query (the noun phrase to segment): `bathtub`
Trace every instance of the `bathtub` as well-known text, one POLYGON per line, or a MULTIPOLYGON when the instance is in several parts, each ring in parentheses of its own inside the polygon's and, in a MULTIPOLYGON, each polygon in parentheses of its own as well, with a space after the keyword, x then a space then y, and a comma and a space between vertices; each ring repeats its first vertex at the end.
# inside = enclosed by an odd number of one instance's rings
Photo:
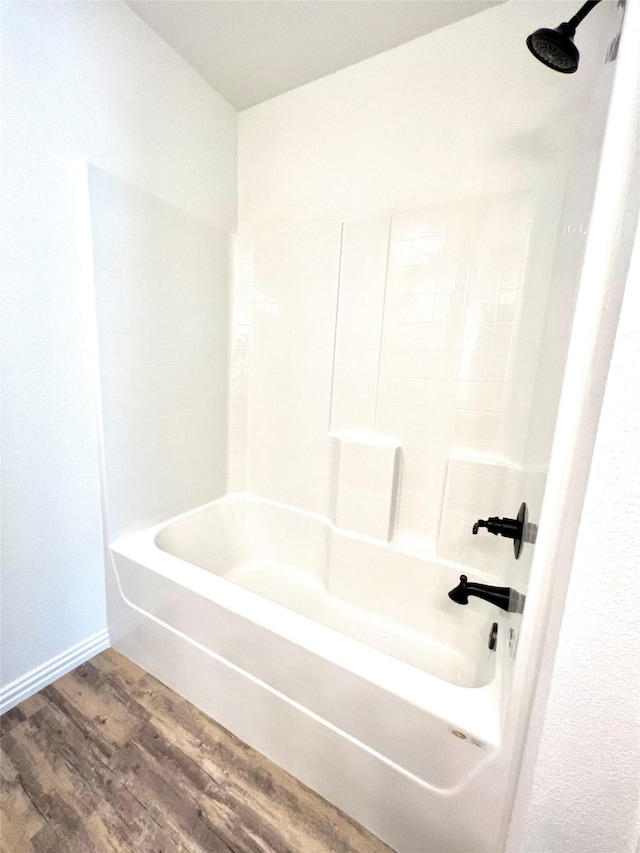
MULTIPOLYGON (((157 639, 144 641, 152 657, 129 654, 160 677, 179 669, 191 646, 199 655, 196 694, 185 680, 170 684, 244 738, 381 835, 375 819, 382 805, 367 805, 367 779, 351 780, 350 787, 360 784, 363 790, 341 794, 331 770, 324 785, 316 746, 312 759, 301 757, 299 747, 281 740, 305 741, 302 730, 308 723, 326 732, 328 766, 342 749, 358 750, 383 773, 428 795, 428 806, 441 816, 465 801, 500 745, 501 655, 487 648, 491 624, 500 617, 481 601, 462 608, 448 600, 447 591, 457 584, 460 567, 425 560, 398 550, 393 545, 338 529, 326 518, 249 495, 229 495, 165 523, 124 537, 110 546, 118 594, 139 620, 152 620, 157 639), (163 671, 160 627, 179 639, 185 650, 163 671), (277 737, 265 729, 282 724, 285 716, 290 720, 277 737), (231 670, 236 682, 227 688, 224 673, 231 670), (208 690, 207 699, 199 700, 197 690, 208 690)), ((458 848, 445 831, 438 842, 441 850, 458 848)), ((401 848, 397 837, 384 839, 401 848)), ((120 647, 128 654, 126 639, 120 647)))

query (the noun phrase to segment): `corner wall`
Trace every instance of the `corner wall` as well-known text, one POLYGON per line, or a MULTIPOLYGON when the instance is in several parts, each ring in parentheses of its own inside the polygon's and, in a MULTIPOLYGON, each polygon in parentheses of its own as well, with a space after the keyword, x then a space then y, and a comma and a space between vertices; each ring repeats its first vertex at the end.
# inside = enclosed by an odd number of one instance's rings
POLYGON ((548 700, 535 725, 542 728, 538 749, 532 744, 525 765, 525 780, 530 773, 532 784, 521 827, 514 827, 514 836, 508 849, 520 853, 579 853, 607 851, 614 853, 636 853, 640 835, 640 680, 637 676, 640 653, 640 617, 637 568, 640 545, 640 502, 637 485, 640 480, 640 408, 637 391, 640 381, 640 229, 635 238, 635 256, 629 275, 601 415, 554 665, 548 700))
POLYGON ((3 687, 106 628, 105 600, 93 376, 95 323, 91 273, 85 264, 88 248, 87 212, 77 177, 83 161, 89 161, 228 234, 235 228, 236 186, 236 112, 123 3, 7 3, 2 4, 3 113, 2 238, 4 285, 3 302, 3 456, 2 681, 3 687))
POLYGON ((507 850, 520 853, 602 853, 636 853, 640 848, 640 683, 637 672, 640 649, 640 614, 637 578, 640 510, 640 436, 637 386, 640 380, 639 290, 640 270, 640 58, 637 47, 640 37, 640 5, 628 3, 625 14, 575 321, 580 333, 572 338, 554 453, 558 460, 545 512, 558 522, 540 586, 549 598, 550 617, 541 636, 531 638, 542 655, 510 829, 507 850))

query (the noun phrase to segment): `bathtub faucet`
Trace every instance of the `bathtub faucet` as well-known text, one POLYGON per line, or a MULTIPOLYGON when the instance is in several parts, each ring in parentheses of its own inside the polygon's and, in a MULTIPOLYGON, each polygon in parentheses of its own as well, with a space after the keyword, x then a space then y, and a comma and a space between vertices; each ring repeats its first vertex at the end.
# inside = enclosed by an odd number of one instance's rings
POLYGON ((459 585, 448 593, 449 599, 461 605, 467 605, 469 596, 474 596, 484 600, 506 611, 522 613, 526 596, 509 587, 501 587, 468 582, 467 576, 462 574, 459 585))

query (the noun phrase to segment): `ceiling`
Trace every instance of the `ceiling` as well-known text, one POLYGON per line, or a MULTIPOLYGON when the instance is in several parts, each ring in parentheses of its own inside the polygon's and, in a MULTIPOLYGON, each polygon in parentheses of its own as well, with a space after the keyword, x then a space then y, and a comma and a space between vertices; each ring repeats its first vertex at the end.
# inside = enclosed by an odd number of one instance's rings
POLYGON ((127 0, 128 5, 192 66, 214 88, 239 110, 248 107, 496 5, 505 0, 127 0))

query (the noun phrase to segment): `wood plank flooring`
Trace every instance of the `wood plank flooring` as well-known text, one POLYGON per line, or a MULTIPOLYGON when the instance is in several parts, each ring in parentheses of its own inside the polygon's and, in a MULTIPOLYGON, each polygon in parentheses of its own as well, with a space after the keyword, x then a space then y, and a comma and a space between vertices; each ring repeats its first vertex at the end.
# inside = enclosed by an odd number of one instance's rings
POLYGON ((124 657, 109 649, 0 717, 0 853, 69 853, 206 851, 210 853, 394 853, 388 847, 342 813, 124 657))

